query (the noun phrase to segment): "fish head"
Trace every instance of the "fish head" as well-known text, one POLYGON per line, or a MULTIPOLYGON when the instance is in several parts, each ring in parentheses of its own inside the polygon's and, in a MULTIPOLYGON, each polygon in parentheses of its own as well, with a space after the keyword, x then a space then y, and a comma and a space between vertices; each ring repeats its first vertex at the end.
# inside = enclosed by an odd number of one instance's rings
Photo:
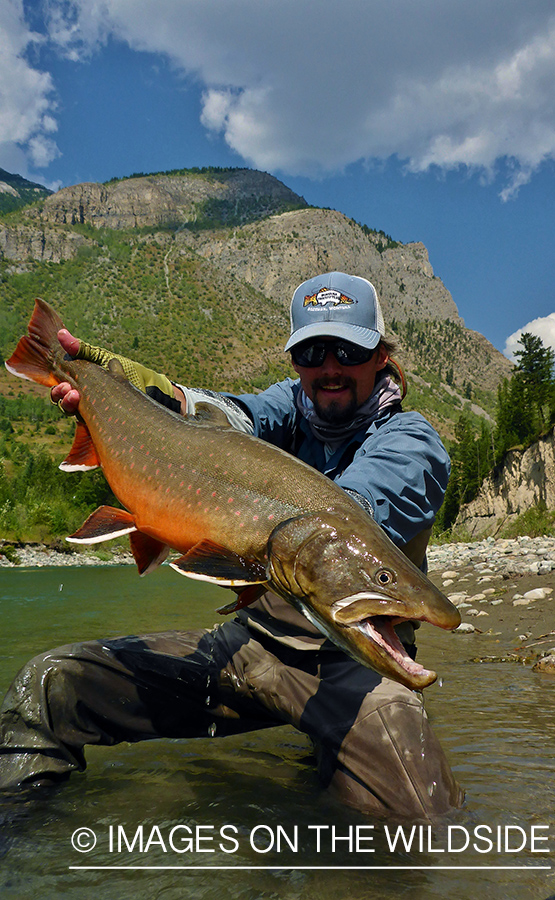
POLYGON ((268 543, 268 572, 272 588, 296 607, 323 633, 362 664, 415 690, 420 690, 435 681, 436 674, 412 660, 401 643, 394 629, 403 622, 428 622, 444 629, 455 629, 460 623, 460 613, 447 598, 390 540, 380 527, 365 514, 345 514, 323 511, 299 516, 285 521, 274 529, 268 543))

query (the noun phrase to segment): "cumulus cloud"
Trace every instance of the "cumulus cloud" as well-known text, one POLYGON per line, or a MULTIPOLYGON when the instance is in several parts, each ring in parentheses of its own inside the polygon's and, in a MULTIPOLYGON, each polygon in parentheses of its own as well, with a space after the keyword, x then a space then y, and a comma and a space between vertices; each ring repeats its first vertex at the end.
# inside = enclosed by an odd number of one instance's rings
POLYGON ((29 164, 40 167, 48 164, 59 153, 53 136, 57 126, 54 116, 53 83, 50 75, 33 67, 26 57, 29 48, 40 41, 39 36, 30 31, 25 22, 22 0, 4 0, 0 6, 0 39, 2 51, 0 55, 0 168, 26 173, 29 164))
POLYGON ((555 352, 555 312, 545 317, 541 317, 533 320, 510 336, 507 339, 504 351, 504 355, 514 361, 515 359, 514 354, 517 349, 522 349, 518 342, 523 333, 530 333, 538 337, 540 337, 545 347, 551 347, 555 352))
POLYGON ((501 195, 505 201, 515 194, 543 162, 555 157, 555 12, 551 0, 365 0, 249 0, 48 0, 50 38, 64 54, 76 60, 91 54, 112 36, 135 49, 165 54, 178 70, 196 78, 204 89, 202 121, 207 129, 224 137, 229 146, 255 167, 294 174, 316 175, 337 171, 358 160, 382 160, 396 154, 412 172, 467 167, 491 179, 502 159, 509 174, 501 195))

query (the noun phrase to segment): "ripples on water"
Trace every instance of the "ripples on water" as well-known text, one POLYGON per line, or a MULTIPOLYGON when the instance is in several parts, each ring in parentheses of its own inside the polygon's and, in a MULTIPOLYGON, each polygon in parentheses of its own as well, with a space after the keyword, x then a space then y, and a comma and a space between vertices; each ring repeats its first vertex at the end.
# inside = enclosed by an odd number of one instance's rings
MULTIPOLYGON (((218 740, 218 736, 188 742, 159 741, 108 748, 89 748, 87 773, 73 777, 65 787, 30 803, 15 799, 0 805, 0 897, 21 900, 65 897, 69 900, 173 900, 191 896, 198 900, 273 900, 334 900, 344 896, 374 900, 447 898, 466 900, 544 900, 555 893, 555 869, 488 869, 484 866, 555 866, 555 680, 514 664, 469 664, 466 639, 422 628, 420 642, 422 658, 442 675, 442 682, 425 691, 426 709, 467 796, 466 807, 440 826, 416 836, 412 851, 389 849, 383 825, 333 803, 319 790, 308 741, 289 727, 218 740), (548 826, 550 855, 521 853, 438 852, 447 847, 448 825, 460 827, 455 838, 481 825, 509 830, 512 841, 535 826, 548 826), (233 870, 69 870, 78 865, 235 866, 233 870), (200 829, 198 852, 172 852, 168 837, 175 825, 200 829), (98 844, 90 853, 77 853, 71 846, 71 834, 83 826, 95 830, 98 844), (143 852, 116 851, 118 825, 130 844, 142 825, 143 852), (283 837, 281 851, 256 852, 249 842, 254 832, 260 851, 269 845, 270 835, 283 837), (333 828, 337 838, 353 838, 356 825, 362 838, 359 852, 345 840, 330 844, 333 828), (372 871, 307 870, 311 867, 375 867, 372 871), (315 824, 320 826, 321 848, 317 851, 315 824), (237 866, 282 868, 240 870, 237 866), (297 837, 295 853, 287 845, 297 837)), ((214 624, 221 592, 177 577, 166 568, 140 581, 132 568, 0 570, 0 606, 4 635, 0 658, 0 689, 3 693, 16 670, 33 654, 68 641, 214 624)), ((176 839, 188 833, 178 827, 176 839)))

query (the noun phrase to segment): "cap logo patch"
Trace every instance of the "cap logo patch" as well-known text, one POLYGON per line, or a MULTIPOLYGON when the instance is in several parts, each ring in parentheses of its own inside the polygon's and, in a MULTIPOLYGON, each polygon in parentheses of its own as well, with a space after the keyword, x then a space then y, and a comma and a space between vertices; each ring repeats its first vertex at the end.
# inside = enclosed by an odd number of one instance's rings
POLYGON ((329 305, 337 306, 344 305, 351 305, 355 301, 339 291, 332 289, 327 289, 323 288, 311 295, 306 295, 304 299, 303 307, 325 307, 329 305))

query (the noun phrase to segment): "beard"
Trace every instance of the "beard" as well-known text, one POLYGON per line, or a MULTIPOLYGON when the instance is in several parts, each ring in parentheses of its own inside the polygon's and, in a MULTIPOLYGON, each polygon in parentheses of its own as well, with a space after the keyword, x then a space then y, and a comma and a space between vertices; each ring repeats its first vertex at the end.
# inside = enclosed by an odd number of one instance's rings
POLYGON ((330 382, 315 382, 313 386, 313 397, 312 401, 316 412, 320 419, 328 424, 335 425, 345 424, 353 419, 358 408, 358 399, 357 395, 356 384, 349 379, 347 382, 342 382, 341 386, 350 389, 350 398, 347 402, 343 401, 330 401, 323 406, 318 399, 319 388, 324 388, 330 385, 330 382))

